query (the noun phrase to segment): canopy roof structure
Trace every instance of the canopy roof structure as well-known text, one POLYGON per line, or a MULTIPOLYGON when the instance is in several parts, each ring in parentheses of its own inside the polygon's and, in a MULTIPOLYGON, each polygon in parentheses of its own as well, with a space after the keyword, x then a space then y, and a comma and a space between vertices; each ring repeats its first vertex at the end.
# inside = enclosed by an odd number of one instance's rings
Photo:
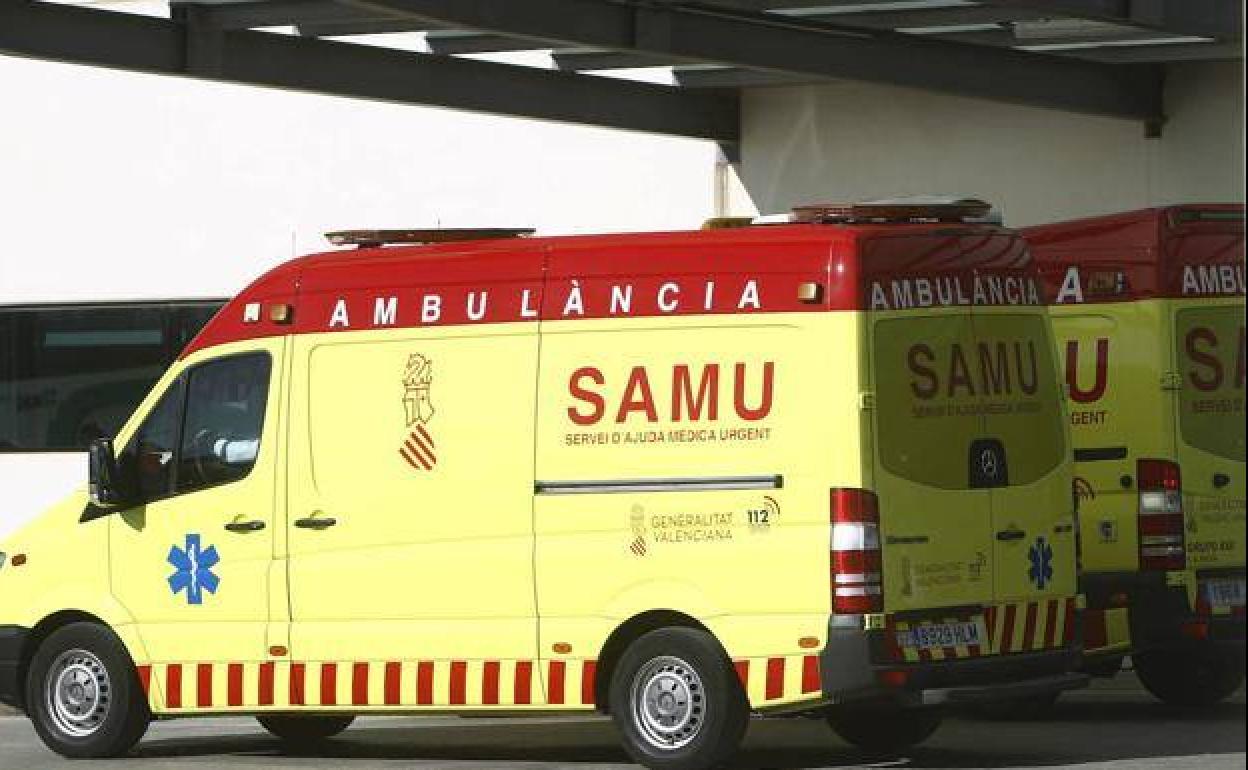
POLYGON ((1238 0, 655 0, 203 0, 162 4, 159 15, 140 13, 126 0, 73 3, 0 0, 0 53, 148 72, 718 140, 729 144, 739 140, 739 97, 741 88, 848 80, 911 87, 936 92, 1156 123, 1163 121, 1162 92, 1164 64, 1176 61, 1243 58, 1242 3, 1238 0), (482 59, 475 54, 538 50, 550 63, 544 68, 482 59), (664 83, 629 78, 634 68, 661 67, 664 83), (360 38, 385 33, 419 33, 414 51, 411 35, 360 38))

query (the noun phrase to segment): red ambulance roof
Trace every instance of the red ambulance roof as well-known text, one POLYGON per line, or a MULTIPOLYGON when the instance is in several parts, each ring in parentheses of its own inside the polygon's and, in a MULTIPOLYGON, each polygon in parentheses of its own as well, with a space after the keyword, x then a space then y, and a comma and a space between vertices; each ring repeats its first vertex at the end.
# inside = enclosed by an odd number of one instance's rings
POLYGON ((505 239, 335 251, 297 258, 265 274, 228 303, 183 353, 237 340, 284 334, 420 326, 617 317, 910 308, 947 304, 1040 304, 1038 284, 1021 239, 1010 231, 988 225, 908 224, 791 224, 680 232, 505 239), (291 315, 280 319, 273 312, 286 305, 291 315))
POLYGON ((1051 302, 1058 304, 1127 301, 1160 297, 1185 298, 1244 294, 1244 204, 1186 204, 1146 209, 1030 227, 1022 229, 1051 302))

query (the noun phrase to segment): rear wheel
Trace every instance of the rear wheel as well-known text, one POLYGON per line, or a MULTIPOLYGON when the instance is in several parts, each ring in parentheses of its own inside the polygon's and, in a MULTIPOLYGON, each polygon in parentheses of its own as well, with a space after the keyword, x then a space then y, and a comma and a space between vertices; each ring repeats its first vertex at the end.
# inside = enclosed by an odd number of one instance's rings
POLYGON ((148 704, 133 663, 121 640, 108 628, 92 623, 73 623, 54 631, 36 650, 30 665, 26 685, 27 710, 37 734, 50 749, 68 758, 108 758, 123 755, 135 745, 145 732, 150 721, 148 704))
POLYGON ((872 752, 891 753, 909 748, 922 742, 932 735, 942 722, 942 714, 934 709, 857 706, 851 705, 835 709, 827 714, 828 724, 842 739, 858 747, 872 752))
POLYGON ((1237 690, 1245 678, 1244 648, 1232 649, 1211 646, 1206 648, 1151 651, 1134 655, 1133 659, 1136 672, 1143 686, 1158 699, 1170 705, 1195 708, 1211 706, 1225 699, 1237 690))
POLYGON ((748 725, 749 707, 734 669, 710 634, 693 629, 674 628, 650 632, 634 642, 623 654, 611 678, 609 700, 610 710, 630 757, 642 765, 657 770, 702 770, 716 766, 734 754, 748 725))
POLYGON ((345 731, 354 722, 354 715, 335 716, 265 715, 257 717, 258 722, 269 732, 284 742, 293 743, 312 743, 329 739, 345 731))

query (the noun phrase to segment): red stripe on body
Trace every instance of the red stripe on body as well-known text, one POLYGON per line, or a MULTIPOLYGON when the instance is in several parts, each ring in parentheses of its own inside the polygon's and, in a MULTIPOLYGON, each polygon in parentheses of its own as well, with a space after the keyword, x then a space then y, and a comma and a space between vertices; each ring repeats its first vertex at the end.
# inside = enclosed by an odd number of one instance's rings
POLYGON ((400 452, 409 463, 418 469, 431 470, 432 466, 420 453, 410 441, 406 441, 400 451, 400 452))
POLYGON ((596 661, 592 660, 588 660, 583 663, 582 669, 581 690, 581 704, 594 705, 596 702, 595 689, 596 661))
POLYGON ((765 687, 765 698, 769 700, 782 697, 784 693, 784 682, 785 662, 784 658, 777 657, 768 659, 767 664, 765 687))
POLYGON ((1043 649, 1048 649, 1053 647, 1056 636, 1056 626, 1058 614, 1058 600, 1048 600, 1046 610, 1046 627, 1043 644, 1043 649))
POLYGON ((513 700, 516 705, 527 705, 531 704, 531 693, 532 663, 528 661, 520 661, 516 663, 514 682, 514 695, 513 700))
POLYGON ((181 664, 168 664, 166 667, 166 686, 167 692, 166 701, 169 708, 180 708, 182 704, 181 694, 182 674, 181 664))
POLYGON ((258 703, 262 706, 269 706, 274 704, 275 674, 275 663, 271 662, 260 663, 259 672, 259 686, 258 703))
POLYGON ((499 702, 499 691, 500 663, 497 661, 486 661, 483 666, 482 689, 482 703, 485 705, 497 705, 499 702))
POLYGON ((822 688, 820 675, 819 660, 818 656, 810 655, 803 658, 802 683, 802 693, 820 692, 822 688))
POLYGON ((932 658, 931 651, 926 648, 921 647, 917 648, 917 652, 920 662, 931 662, 932 658))
POLYGON ((366 662, 355 662, 352 668, 352 705, 368 705, 369 701, 369 664, 366 662))
POLYGON ((563 661, 551 661, 549 666, 548 703, 556 705, 564 704, 565 664, 563 661))
POLYGON ((336 705, 337 691, 336 693, 337 664, 333 663, 322 663, 320 667, 320 705, 336 705))
POLYGON ((1005 607, 1001 641, 1000 648, 1001 652, 1007 653, 1012 651, 1013 633, 1017 609, 1015 604, 1007 604, 1005 607))
POLYGON ((452 705, 462 705, 466 703, 466 685, 467 663, 464 661, 452 661, 450 665, 449 703, 452 705))
POLYGON ((306 705, 305 679, 306 667, 304 663, 292 663, 290 669, 289 694, 290 705, 306 705))
POLYGON ((244 668, 242 663, 230 663, 227 668, 227 702, 230 707, 238 707, 243 705, 243 690, 244 668))
POLYGON ((1064 643, 1070 643, 1074 638, 1075 630, 1076 608, 1076 602, 1075 598, 1071 597, 1066 599, 1065 610, 1064 643))
POLYGON ((1034 648, 1038 611, 1038 606, 1036 602, 1028 602, 1025 616, 1024 631, 1022 646, 1022 650, 1026 651, 1034 648))
POLYGON ((433 705, 433 699, 434 664, 428 661, 418 662, 417 673, 417 701, 418 705, 433 705))
POLYGON ((213 681, 213 664, 197 664, 197 706, 201 708, 207 708, 213 705, 212 695, 213 681))
POLYGON ((995 605, 984 608, 984 617, 985 627, 989 649, 992 649, 995 641, 995 631, 996 609, 995 605))
POLYGON ((1084 617, 1084 644, 1086 649, 1092 650, 1107 646, 1107 630, 1104 610, 1085 610, 1084 617))
POLYGON ((137 672, 142 690, 145 697, 150 697, 151 673, 151 665, 141 665, 137 667, 137 672))
POLYGON ((426 430, 423 425, 417 425, 416 431, 419 433, 431 448, 437 447, 430 435, 426 430))
POLYGON ((384 701, 385 705, 398 705, 401 701, 401 663, 397 662, 387 662, 384 671, 384 701))
POLYGON ((748 691, 749 669, 749 660, 739 660, 733 664, 742 687, 748 691))

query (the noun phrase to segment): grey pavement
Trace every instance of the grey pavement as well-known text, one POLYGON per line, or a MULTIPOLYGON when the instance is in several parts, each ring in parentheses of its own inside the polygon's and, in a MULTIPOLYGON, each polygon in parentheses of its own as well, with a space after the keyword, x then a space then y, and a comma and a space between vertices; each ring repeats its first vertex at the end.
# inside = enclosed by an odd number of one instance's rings
MULTIPOLYGON (((735 767, 740 770, 851 767, 972 768, 1200 768, 1206 770, 1245 768, 1245 702, 1243 690, 1222 706, 1197 714, 1178 712, 1154 701, 1127 674, 1089 690, 1068 693, 1045 719, 1029 722, 989 720, 967 716, 951 717, 927 743, 899 758, 872 757, 841 742, 820 722, 811 720, 763 720, 753 723, 735 767)), ((232 718, 170 721, 154 725, 131 759, 107 762, 66 762, 44 749, 24 717, 0 717, 0 770, 139 768, 143 770, 201 770, 205 768, 253 768, 374 770, 380 768, 451 768, 455 770, 499 768, 598 770, 631 767, 617 743, 613 725, 603 719, 421 718, 373 718, 361 720, 342 736, 307 753, 288 754, 250 719, 232 718)))

